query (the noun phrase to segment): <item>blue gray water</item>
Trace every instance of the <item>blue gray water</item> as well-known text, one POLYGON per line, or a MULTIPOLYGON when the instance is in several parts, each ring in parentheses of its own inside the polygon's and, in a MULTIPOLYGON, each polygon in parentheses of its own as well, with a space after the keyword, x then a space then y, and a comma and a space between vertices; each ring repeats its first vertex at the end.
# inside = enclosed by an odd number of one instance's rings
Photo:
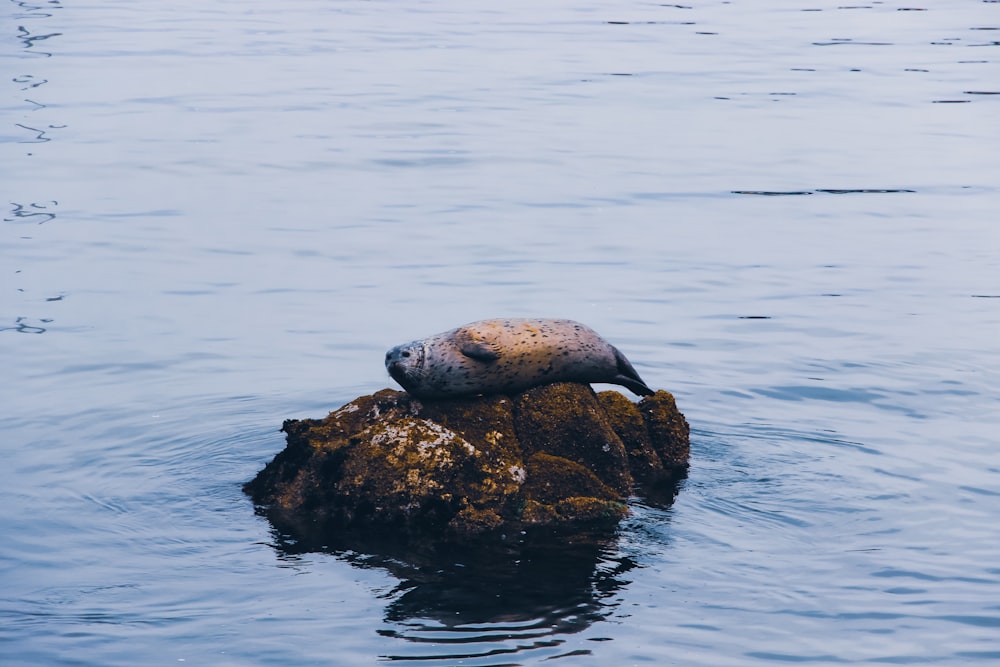
POLYGON ((807 0, 621 2, 151 1, 23 0, 0 7, 2 76, 0 271, 0 664, 13 666, 252 665, 535 665, 554 658, 573 665, 978 664, 1000 660, 1000 49, 1000 2, 953 0, 843 3, 807 0), (591 553, 542 553, 530 563, 405 562, 330 545, 298 545, 259 517, 239 488, 282 448, 282 419, 320 416, 357 396, 390 385, 381 358, 389 346, 487 316, 564 316, 586 322, 623 350, 650 385, 672 391, 693 427, 691 472, 671 507, 637 501, 617 536, 591 553))

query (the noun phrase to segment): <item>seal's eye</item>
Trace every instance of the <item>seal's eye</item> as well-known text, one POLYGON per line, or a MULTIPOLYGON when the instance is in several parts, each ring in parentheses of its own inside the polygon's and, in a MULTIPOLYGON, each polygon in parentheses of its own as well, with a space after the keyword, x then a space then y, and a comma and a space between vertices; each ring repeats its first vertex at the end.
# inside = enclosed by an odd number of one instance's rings
POLYGON ((410 352, 408 351, 403 351, 401 354, 402 357, 407 358, 411 356, 410 352))

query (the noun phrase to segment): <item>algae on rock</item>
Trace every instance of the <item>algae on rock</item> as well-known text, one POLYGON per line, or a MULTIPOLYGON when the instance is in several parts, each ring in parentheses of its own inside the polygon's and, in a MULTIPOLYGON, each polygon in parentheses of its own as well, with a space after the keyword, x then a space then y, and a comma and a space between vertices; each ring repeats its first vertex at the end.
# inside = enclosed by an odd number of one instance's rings
POLYGON ((644 488, 675 481, 685 474, 689 454, 688 425, 669 392, 659 391, 635 404, 614 390, 595 394, 588 384, 557 383, 536 387, 516 395, 432 401, 421 401, 407 394, 387 389, 354 400, 320 420, 286 420, 287 445, 244 489, 261 507, 299 522, 315 520, 353 530, 396 531, 402 536, 462 538, 535 526, 567 526, 615 522, 626 514, 625 501, 638 483, 644 488))

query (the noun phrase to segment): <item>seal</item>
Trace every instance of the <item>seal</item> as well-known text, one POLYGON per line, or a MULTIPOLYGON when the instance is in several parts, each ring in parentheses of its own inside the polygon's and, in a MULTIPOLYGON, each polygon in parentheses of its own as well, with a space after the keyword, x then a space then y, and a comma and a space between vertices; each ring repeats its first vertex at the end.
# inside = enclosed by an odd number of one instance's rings
POLYGON ((647 396, 654 393, 645 383, 622 353, 587 326, 571 320, 561 319, 523 319, 514 318, 477 321, 449 331, 394 347, 387 352, 384 362, 389 373, 408 393, 422 399, 434 399, 476 395, 515 393, 534 386, 556 382, 607 383, 622 385, 637 395, 647 396))

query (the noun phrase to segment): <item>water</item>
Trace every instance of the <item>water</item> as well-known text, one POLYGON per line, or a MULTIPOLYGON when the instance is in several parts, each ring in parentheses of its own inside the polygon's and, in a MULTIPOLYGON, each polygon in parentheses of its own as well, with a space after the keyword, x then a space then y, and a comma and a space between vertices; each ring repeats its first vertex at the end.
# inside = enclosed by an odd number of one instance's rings
POLYGON ((555 658, 566 664, 981 664, 1000 658, 1000 466, 997 462, 1000 307, 997 157, 1000 140, 1000 3, 971 1, 838 3, 819 2, 557 3, 217 2, 52 2, 7 2, 2 10, 3 111, 0 324, 3 454, 0 559, 0 663, 14 665, 531 665, 555 658), (617 537, 590 550, 415 562, 328 544, 293 543, 257 515, 239 488, 280 449, 282 419, 313 416, 389 384, 381 362, 386 347, 474 320, 499 315, 572 317, 588 323, 625 351, 648 384, 673 391, 694 429, 691 473, 670 508, 637 501, 617 537))

